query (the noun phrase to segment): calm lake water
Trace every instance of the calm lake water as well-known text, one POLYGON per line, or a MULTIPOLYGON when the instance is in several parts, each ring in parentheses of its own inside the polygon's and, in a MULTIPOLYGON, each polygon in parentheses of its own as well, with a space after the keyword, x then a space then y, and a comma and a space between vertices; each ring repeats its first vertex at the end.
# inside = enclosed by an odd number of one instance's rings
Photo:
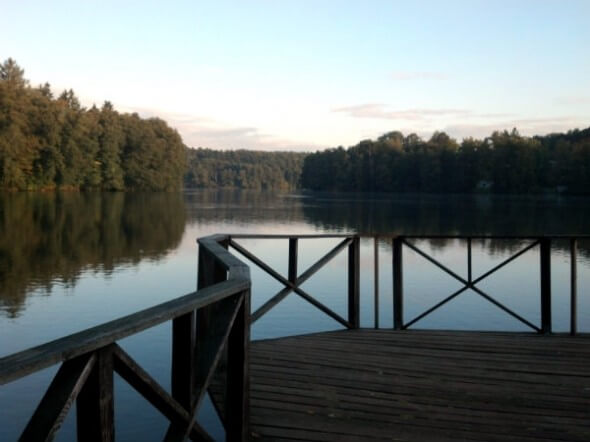
MULTIPOLYGON (((182 193, 138 194, 100 193, 78 194, 16 194, 0 196, 0 357, 142 309, 193 291, 196 285, 197 238, 214 233, 260 233, 293 234, 334 233, 430 235, 481 234, 485 235, 590 234, 590 200, 574 198, 464 197, 326 194, 276 194, 233 191, 193 191, 182 193)), ((537 246, 480 284, 480 288, 535 324, 539 324, 539 258, 537 246)), ((469 290, 418 323, 415 328, 507 330, 528 330, 525 326, 469 290)), ((407 247, 404 254, 405 321, 410 320, 462 286, 407 247)), ((0 441, 17 439, 58 367, 56 366, 0 388, 0 441)), ((124 382, 115 379, 116 440, 161 440, 168 422, 124 382)), ((252 327, 253 338, 260 338, 340 328, 336 322, 292 294, 252 327)), ((121 341, 121 345, 166 388, 170 386, 170 322, 121 341)), ((346 253, 342 253, 302 287, 338 313, 346 315, 346 253)), ((569 243, 555 242, 552 251, 553 319, 555 331, 567 331, 569 326, 569 243)), ((473 276, 479 276, 530 243, 526 241, 495 240, 473 242, 473 276)), ((465 241, 452 240, 420 240, 413 243, 465 278, 467 273, 465 241)), ((373 239, 367 238, 361 241, 361 325, 371 327, 374 321, 373 300, 373 239)), ((590 244, 581 241, 578 254, 579 331, 590 331, 590 244)), ((391 244, 386 239, 379 242, 381 277, 380 326, 392 327, 391 244)), ((245 246, 282 273, 287 274, 287 240, 239 240, 245 246)), ((299 241, 299 273, 304 270, 338 243, 338 239, 306 240, 299 241)), ((280 283, 253 267, 253 310, 281 289, 280 283)), ((207 406, 198 419, 221 439, 222 432, 211 408, 207 406)), ((75 406, 71 411, 56 440, 73 440, 75 433, 75 406)))

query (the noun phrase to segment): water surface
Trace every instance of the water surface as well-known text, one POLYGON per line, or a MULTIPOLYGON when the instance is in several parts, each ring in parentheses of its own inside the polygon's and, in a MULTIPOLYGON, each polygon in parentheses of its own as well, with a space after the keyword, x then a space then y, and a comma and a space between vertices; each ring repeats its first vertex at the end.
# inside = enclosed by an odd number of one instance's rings
MULTIPOLYGON (((380 325, 389 328, 392 322, 391 291, 391 247, 387 237, 395 234, 418 235, 486 235, 589 234, 590 212, 587 199, 465 196, 295 194, 277 195, 268 193, 236 191, 194 191, 182 193, 136 194, 109 193, 13 194, 0 196, 0 357, 160 303, 194 290, 196 283, 197 249, 195 238, 218 232, 278 233, 282 234, 355 233, 384 236, 378 246, 381 269, 380 325)), ((538 246, 480 284, 481 288, 535 324, 539 322, 538 246)), ((523 330, 527 328, 469 290, 419 323, 415 327, 500 330, 523 330)), ((460 284, 408 249, 404 250, 405 319, 409 320, 459 288, 460 284)), ((0 388, 0 440, 13 440, 18 436, 58 367, 53 367, 0 388)), ((117 440, 161 440, 167 422, 122 381, 115 381, 117 440)), ((258 338, 339 328, 338 324, 293 294, 253 326, 253 338, 258 338)), ((165 387, 169 388, 170 324, 164 324, 122 341, 121 345, 165 387)), ((340 314, 346 314, 346 254, 342 253, 302 287, 340 314)), ((564 332, 569 326, 569 259, 567 242, 555 242, 553 250, 554 329, 564 332)), ((480 275, 529 243, 525 241, 474 241, 474 277, 480 275)), ((467 269, 464 240, 415 240, 415 244, 465 278, 467 269)), ((368 238, 361 242, 361 326, 373 326, 373 241, 368 238)), ((287 241, 250 239, 239 241, 283 274, 287 274, 287 241)), ((579 330, 590 330, 590 301, 584 290, 589 281, 589 245, 581 241, 579 255, 579 330)), ((339 242, 334 239, 300 240, 299 274, 339 242)), ((263 272, 252 267, 254 309, 283 287, 263 272)), ((57 439, 72 440, 75 432, 75 410, 71 412, 57 439)), ((200 419, 220 435, 214 413, 206 410, 200 419)))

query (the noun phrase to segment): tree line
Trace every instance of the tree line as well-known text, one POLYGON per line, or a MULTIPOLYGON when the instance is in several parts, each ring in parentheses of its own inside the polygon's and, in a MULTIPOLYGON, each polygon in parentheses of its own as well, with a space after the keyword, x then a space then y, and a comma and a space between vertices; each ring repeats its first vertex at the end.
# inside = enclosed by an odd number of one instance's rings
POLYGON ((517 130, 497 132, 482 140, 467 138, 459 143, 443 132, 435 132, 429 140, 424 140, 415 134, 405 136, 399 132, 390 132, 374 140, 365 140, 347 149, 340 147, 317 152, 306 157, 303 166, 301 180, 302 187, 312 190, 451 193, 467 193, 481 191, 500 193, 533 193, 547 190, 575 194, 590 194, 590 128, 557 134, 531 137, 521 136, 517 130))
POLYGON ((42 190, 60 188, 113 190, 135 189, 156 190, 176 189, 180 187, 185 169, 186 153, 180 135, 159 118, 142 119, 136 114, 121 114, 114 109, 111 103, 106 102, 100 107, 83 108, 72 90, 67 90, 55 98, 49 84, 32 87, 24 76, 24 71, 10 58, 0 65, 0 189, 11 190, 42 190))
POLYGON ((499 193, 535 193, 549 190, 574 194, 590 194, 590 128, 543 136, 523 137, 515 130, 494 133, 483 140, 468 138, 459 143, 443 132, 435 132, 430 139, 424 140, 415 134, 405 136, 399 132, 390 132, 374 140, 365 140, 347 149, 339 147, 310 154, 290 152, 225 151, 187 148, 178 133, 159 118, 142 119, 136 114, 118 113, 108 101, 100 107, 83 108, 71 88, 54 98, 49 84, 32 87, 15 61, 9 58, 0 65, 0 190, 94 189, 101 190, 169 190, 181 188, 235 188, 284 191, 300 188, 315 190, 388 192, 468 193, 481 191, 499 193))
POLYGON ((267 152, 246 150, 226 151, 199 148, 188 150, 188 165, 184 182, 186 188, 234 188, 264 190, 275 190, 286 191, 298 188, 304 159, 307 154, 291 152, 267 152))

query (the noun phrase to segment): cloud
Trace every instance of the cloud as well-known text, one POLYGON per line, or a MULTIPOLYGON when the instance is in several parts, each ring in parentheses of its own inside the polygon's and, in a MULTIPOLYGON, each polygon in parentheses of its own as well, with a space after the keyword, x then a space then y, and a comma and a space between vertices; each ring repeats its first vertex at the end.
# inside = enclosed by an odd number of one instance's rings
POLYGON ((564 97, 559 97, 554 100, 554 103, 558 105, 565 105, 569 106, 574 105, 590 105, 590 96, 562 96, 564 97))
POLYGON ((206 147, 216 149, 244 149, 274 151, 281 150, 308 151, 317 148, 313 143, 305 144, 300 142, 296 142, 266 133, 255 127, 236 127, 217 122, 215 125, 210 124, 206 125, 194 124, 185 126, 178 129, 183 137, 185 144, 194 147, 206 147))
POLYGON ((394 111, 388 110, 384 104, 378 103, 369 103, 367 104, 355 105, 334 109, 333 112, 345 113, 354 118, 368 118, 394 120, 424 120, 436 117, 463 117, 471 115, 471 111, 463 109, 427 108, 421 108, 398 110, 394 111))
POLYGON ((178 131, 187 146, 226 150, 235 150, 240 149, 274 151, 311 151, 328 147, 312 142, 296 141, 266 133, 257 127, 234 125, 208 117, 148 108, 120 106, 120 110, 124 112, 137 113, 143 118, 157 117, 162 119, 178 131))
POLYGON ((391 74, 391 78, 395 80, 405 81, 416 80, 444 80, 450 77, 446 74, 441 72, 427 71, 396 71, 391 74))

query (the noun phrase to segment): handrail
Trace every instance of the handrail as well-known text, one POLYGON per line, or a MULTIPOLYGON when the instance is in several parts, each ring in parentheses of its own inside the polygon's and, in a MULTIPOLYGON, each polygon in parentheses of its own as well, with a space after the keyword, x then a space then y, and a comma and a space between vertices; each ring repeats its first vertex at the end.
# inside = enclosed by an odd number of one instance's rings
MULTIPOLYGON (((77 405, 77 440, 92 441, 114 440, 113 375, 115 371, 171 422, 165 440, 214 440, 194 419, 224 349, 228 356, 228 366, 232 371, 232 379, 228 381, 228 399, 233 403, 227 407, 226 432, 230 440, 246 440, 248 424, 246 417, 248 404, 247 371, 249 331, 250 275, 248 266, 229 253, 223 246, 224 236, 217 235, 199 240, 201 256, 207 254, 214 259, 219 279, 210 284, 201 284, 197 291, 126 316, 8 356, 0 358, 0 386, 60 362, 62 364, 22 434, 20 440, 51 440, 60 427, 67 412, 75 400, 77 405), (170 320, 173 326, 172 394, 168 393, 119 346, 116 341, 170 320), (202 334, 196 335, 195 316, 205 311, 213 314, 210 319, 215 325, 204 330, 201 323, 202 334)), ((199 274, 200 280, 207 279, 207 274, 199 274)))
POLYGON ((7 383, 60 362, 69 360, 88 352, 94 351, 111 343, 160 324, 193 310, 202 308, 248 288, 250 284, 245 280, 236 279, 226 281, 199 291, 192 293, 114 320, 20 352, 9 355, 0 359, 0 385, 7 383))
POLYGON ((251 322, 254 323, 293 292, 346 328, 359 328, 360 324, 359 305, 360 285, 359 287, 360 273, 359 237, 355 235, 259 235, 236 234, 238 235, 227 235, 225 241, 227 245, 235 250, 284 286, 282 289, 251 314, 251 322), (321 269, 345 248, 348 248, 348 319, 344 318, 303 290, 300 286, 321 269), (254 239, 289 239, 289 249, 288 276, 285 277, 236 241, 235 238, 254 239), (298 273, 298 240, 307 238, 326 238, 341 239, 343 240, 302 273, 298 273))
MULTIPOLYGON (((538 333, 552 333, 551 256, 552 241, 569 241, 570 261, 570 335, 576 335, 577 328, 577 241, 590 239, 590 234, 499 235, 493 234, 452 234, 406 235, 393 233, 385 234, 322 234, 318 235, 258 234, 239 233, 226 235, 231 248, 236 239, 288 239, 295 242, 299 239, 316 238, 345 238, 374 239, 374 298, 375 328, 379 328, 379 268, 378 239, 391 239, 393 246, 393 309, 395 329, 407 329, 443 305, 470 289, 486 300, 538 333), (537 245, 539 245, 541 286, 540 296, 541 306, 541 324, 537 326, 501 303, 475 285, 480 282, 537 245), (403 260, 402 247, 408 247, 464 285, 462 287, 419 315, 404 323, 403 315, 403 260), (512 254, 509 258, 474 279, 472 273, 471 245, 473 240, 508 240, 531 241, 529 245, 512 254), (410 240, 438 240, 436 239, 467 240, 467 279, 461 277, 428 254, 417 248, 410 240)), ((286 287, 275 295, 253 314, 252 320, 255 321, 292 291, 309 300, 307 296, 297 286, 304 281, 288 281, 263 262, 256 258, 252 252, 244 251, 242 246, 238 245, 235 249, 253 262, 286 287)), ((350 325, 319 304, 319 308, 345 326, 350 325)))
POLYGON ((198 289, 194 292, 126 316, 8 356, 0 358, 0 386, 60 362, 61 366, 22 435, 21 440, 49 439, 58 429, 72 402, 77 401, 78 440, 113 440, 113 372, 117 373, 172 422, 165 440, 182 440, 187 439, 212 440, 208 433, 193 420, 210 385, 222 383, 225 389, 224 399, 214 401, 226 430, 227 440, 246 440, 248 436, 249 380, 248 359, 251 324, 292 292, 298 295, 349 329, 360 327, 359 285, 360 275, 360 238, 374 238, 375 311, 378 316, 379 298, 378 238, 392 239, 393 307, 394 329, 406 329, 439 307, 470 288, 498 307, 538 332, 551 333, 551 240, 569 240, 571 280, 570 334, 577 334, 577 239, 589 239, 590 235, 538 235, 526 236, 504 235, 369 235, 337 234, 303 235, 219 234, 198 239, 199 249, 198 289), (501 304, 479 288, 476 284, 539 244, 541 288, 541 325, 536 326, 501 304), (462 283, 463 287, 410 321, 403 322, 403 247, 408 247, 462 283), (115 342, 169 320, 172 320, 172 393, 168 393, 115 342), (302 289, 301 285, 344 249, 348 249, 348 318, 342 318, 302 289), (472 274, 472 242, 478 240, 512 239, 533 241, 476 279, 472 274), (467 279, 461 277, 412 243, 412 239, 458 239, 467 241, 467 279), (288 276, 283 276, 238 243, 237 239, 289 239, 288 276), (247 258, 285 286, 256 312, 250 313, 250 271, 247 265, 228 251, 230 247, 247 258), (298 239, 332 238, 343 240, 303 272, 298 272, 298 239))

